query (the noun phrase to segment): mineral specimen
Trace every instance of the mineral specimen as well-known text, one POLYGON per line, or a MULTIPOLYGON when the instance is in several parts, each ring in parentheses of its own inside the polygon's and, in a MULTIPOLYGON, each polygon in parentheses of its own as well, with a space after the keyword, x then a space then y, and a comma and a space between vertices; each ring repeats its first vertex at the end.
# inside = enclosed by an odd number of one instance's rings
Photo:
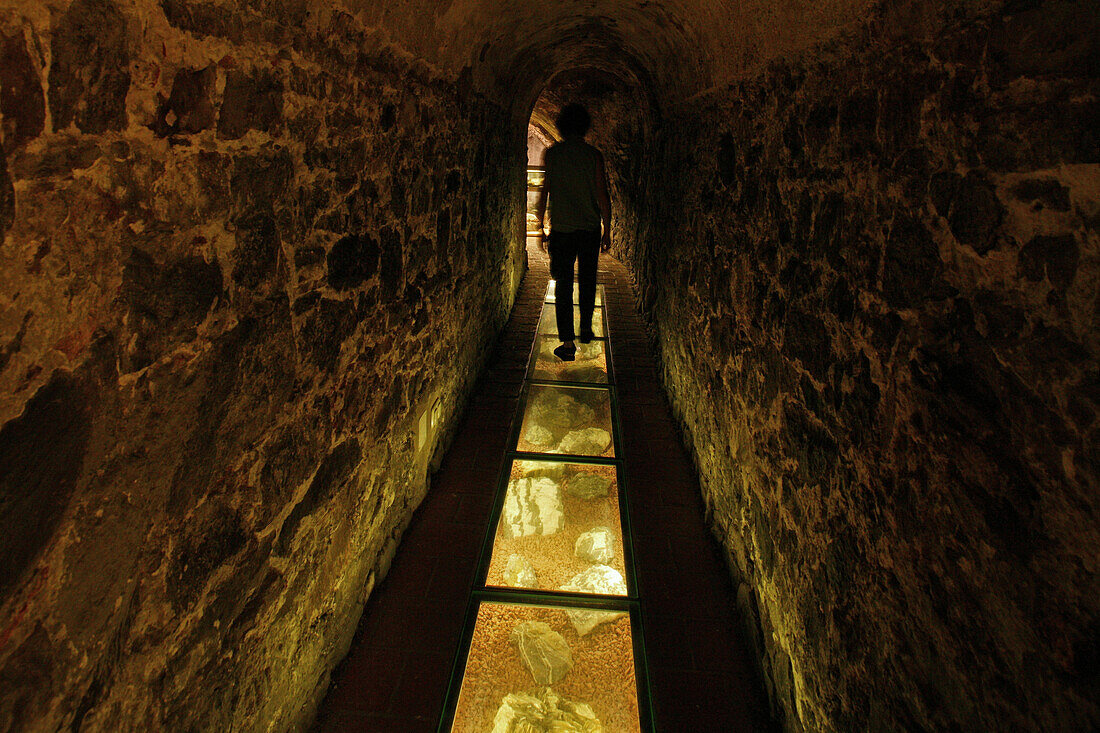
POLYGON ((532 675, 537 683, 544 685, 556 683, 567 675, 573 666, 571 651, 564 638, 544 622, 534 621, 525 621, 516 626, 509 638, 516 647, 521 659, 532 675))
POLYGON ((537 424, 533 424, 528 427, 525 433, 524 437, 527 442, 533 445, 541 447, 551 446, 554 442, 554 435, 549 429, 537 424))
POLYGON ((564 525, 564 511, 559 484, 550 478, 524 478, 512 480, 509 484, 502 511, 502 525, 505 536, 510 538, 532 535, 548 535, 559 531, 564 525))
POLYGON ((605 452, 611 443, 611 436, 609 432, 599 428, 590 427, 569 432, 563 437, 558 445, 557 452, 578 455, 599 455, 605 452))
POLYGON ((512 693, 505 696, 495 716, 491 733, 541 733, 549 730, 555 733, 603 733, 604 728, 589 704, 574 702, 561 697, 547 686, 536 694, 512 693))
POLYGON ((597 365, 586 365, 582 364, 572 365, 566 362, 562 369, 562 376, 564 380, 578 382, 601 382, 606 381, 606 371, 597 365))
POLYGON ((614 542, 614 536, 611 529, 607 527, 597 527, 580 535, 575 542, 575 553, 577 557, 594 564, 605 565, 615 557, 614 542))
POLYGON ((603 352, 603 346, 601 342, 597 341, 593 341, 588 344, 577 344, 576 360, 581 361, 585 361, 599 358, 603 352))
POLYGON ((512 587, 523 587, 529 588, 537 586, 537 577, 534 568, 528 560, 521 555, 513 553, 509 555, 503 573, 503 577, 506 584, 512 587))
POLYGON ((566 464, 561 462, 553 461, 524 461, 521 465, 523 468, 523 476, 526 478, 536 478, 543 477, 552 479, 560 483, 564 478, 565 474, 566 464))
POLYGON ((592 499, 606 497, 609 493, 612 481, 608 478, 592 473, 583 472, 572 475, 564 485, 565 492, 572 496, 583 499, 592 499))
MULTIPOLYGON (((562 586, 561 590, 573 592, 609 595, 626 595, 627 589, 622 575, 616 570, 606 565, 594 565, 575 576, 566 584, 562 586)), ((579 635, 585 636, 600 624, 613 621, 627 614, 623 612, 611 611, 598 611, 574 609, 565 610, 579 635)))
POLYGON ((540 393, 536 399, 531 403, 529 410, 529 418, 532 424, 541 426, 560 435, 562 431, 580 427, 591 423, 594 417, 594 412, 592 408, 576 400, 567 394, 551 390, 547 390, 540 393))

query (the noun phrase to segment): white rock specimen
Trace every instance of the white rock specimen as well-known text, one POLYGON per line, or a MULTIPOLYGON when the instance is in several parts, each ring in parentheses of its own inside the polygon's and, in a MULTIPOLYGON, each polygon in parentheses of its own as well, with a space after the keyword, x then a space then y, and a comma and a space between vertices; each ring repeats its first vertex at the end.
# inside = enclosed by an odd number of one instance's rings
POLYGON ((566 464, 558 461, 523 461, 521 464, 524 477, 531 478, 544 477, 552 479, 560 483, 564 478, 565 474, 566 464))
POLYGON ((563 431, 589 424, 594 419, 594 412, 591 407, 575 400, 570 396, 555 390, 546 390, 541 393, 531 404, 528 410, 530 421, 560 435, 563 431))
POLYGON ((541 447, 551 446, 554 442, 554 435, 549 429, 537 424, 531 424, 525 432, 524 437, 527 442, 533 445, 541 447))
POLYGON ((537 576, 531 563, 522 555, 513 553, 509 555, 502 575, 506 584, 512 587, 532 588, 537 586, 537 576))
POLYGON ((565 492, 572 496, 583 499, 592 499, 605 497, 609 494, 612 480, 593 473, 584 472, 575 474, 568 479, 564 486, 565 492))
POLYGON ((589 704, 574 702, 561 697, 550 688, 546 687, 538 691, 537 695, 521 693, 512 693, 505 696, 495 716, 492 733, 539 733, 545 731, 556 733, 603 733, 604 729, 589 704))
POLYGON ((603 352, 603 346, 601 342, 597 341, 593 341, 588 344, 577 343, 576 361, 585 361, 599 358, 603 352))
POLYGON ((571 651, 565 639, 547 624, 539 621, 525 621, 516 626, 510 636, 511 642, 515 645, 521 659, 539 685, 546 685, 556 683, 567 675, 573 666, 571 651))
POLYGON ((506 537, 512 538, 533 535, 547 535, 555 533, 564 526, 564 511, 559 484, 549 477, 513 479, 509 484, 502 511, 503 530, 506 537))
POLYGON ((588 531, 580 535, 575 542, 575 554, 578 558, 597 565, 606 565, 615 557, 614 540, 614 534, 610 528, 601 526, 588 531))
POLYGON ((558 445, 557 452, 578 455, 599 455, 605 452, 611 443, 611 436, 609 432, 599 428, 590 427, 582 429, 571 431, 564 436, 558 445))
MULTIPOLYGON (((561 590, 573 592, 625 596, 627 591, 624 579, 618 571, 606 565, 594 565, 575 576, 566 584, 562 586, 561 590)), ((612 621, 626 615, 624 612, 608 611, 573 610, 565 610, 579 635, 585 636, 600 624, 612 621)))
POLYGON ((562 590, 587 593, 610 595, 626 595, 626 589, 625 582, 621 574, 615 569, 606 565, 594 565, 575 576, 566 584, 562 586, 562 590))

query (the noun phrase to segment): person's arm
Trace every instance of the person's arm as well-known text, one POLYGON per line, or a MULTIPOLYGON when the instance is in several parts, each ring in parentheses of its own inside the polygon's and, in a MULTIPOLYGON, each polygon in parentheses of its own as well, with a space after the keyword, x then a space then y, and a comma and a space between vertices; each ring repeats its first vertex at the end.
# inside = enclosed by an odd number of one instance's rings
POLYGON ((602 227, 601 251, 608 252, 611 246, 611 203, 608 189, 604 159, 601 153, 597 153, 597 174, 596 186, 597 202, 600 208, 602 227))

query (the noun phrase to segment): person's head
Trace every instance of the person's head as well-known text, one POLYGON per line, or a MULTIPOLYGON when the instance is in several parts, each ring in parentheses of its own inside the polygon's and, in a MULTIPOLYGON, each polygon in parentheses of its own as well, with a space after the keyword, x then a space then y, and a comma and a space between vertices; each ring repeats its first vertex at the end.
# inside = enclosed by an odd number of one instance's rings
POLYGON ((563 107, 556 120, 556 125, 561 135, 565 138, 583 138, 591 126, 591 118, 585 107, 577 103, 572 103, 563 107))

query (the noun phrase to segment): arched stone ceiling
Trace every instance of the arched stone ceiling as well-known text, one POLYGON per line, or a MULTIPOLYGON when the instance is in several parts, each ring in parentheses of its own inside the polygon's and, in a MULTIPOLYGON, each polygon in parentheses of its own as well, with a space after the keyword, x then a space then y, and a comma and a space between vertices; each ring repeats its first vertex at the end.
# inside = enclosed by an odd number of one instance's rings
POLYGON ((716 85, 722 85, 754 71, 773 58, 794 53, 829 37, 862 16, 876 0, 557 0, 538 2, 501 0, 345 0, 369 25, 378 27, 413 54, 437 66, 444 73, 455 74, 470 66, 479 88, 498 97, 512 95, 511 106, 520 115, 528 113, 542 87, 558 72, 577 66, 602 68, 627 80, 637 80, 670 107, 716 85))

